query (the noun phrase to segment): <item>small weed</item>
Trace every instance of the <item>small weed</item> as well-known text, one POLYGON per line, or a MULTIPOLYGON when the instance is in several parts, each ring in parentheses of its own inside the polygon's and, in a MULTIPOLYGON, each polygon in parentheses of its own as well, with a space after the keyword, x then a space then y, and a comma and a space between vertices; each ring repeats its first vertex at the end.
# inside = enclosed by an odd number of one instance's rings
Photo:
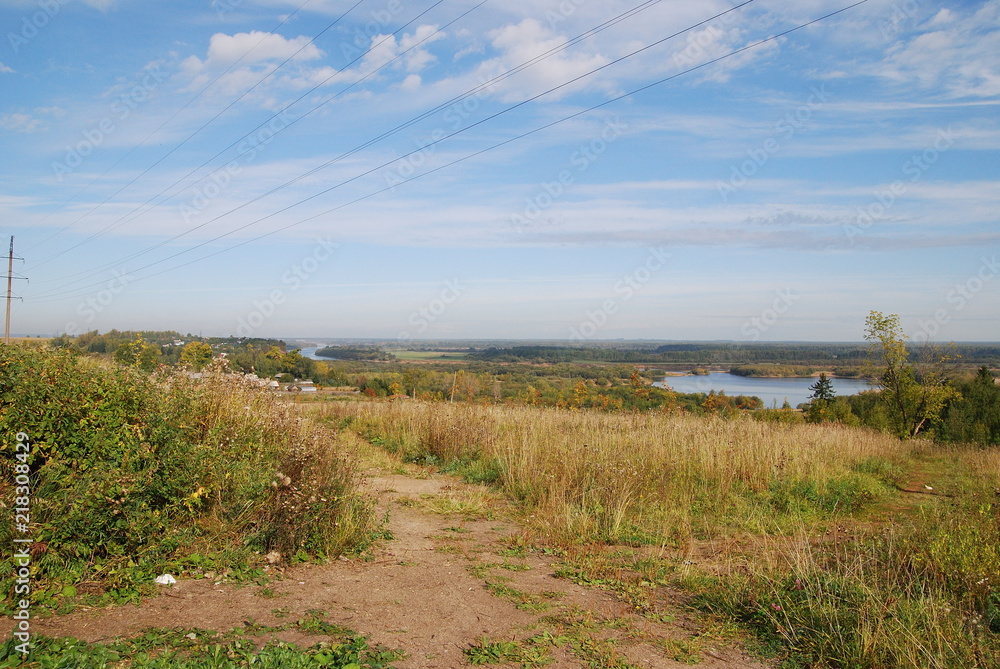
POLYGON ((551 632, 546 630, 528 639, 529 642, 538 645, 543 645, 547 644, 552 646, 561 647, 572 641, 572 637, 568 635, 555 635, 551 632))
POLYGON ((516 601, 524 600, 526 596, 524 592, 500 582, 498 579, 493 581, 489 581, 484 585, 490 593, 498 597, 516 601))
POLYGON ((676 661, 691 664, 696 664, 700 662, 701 658, 701 649, 699 643, 695 640, 685 639, 681 640, 675 639, 660 640, 656 645, 662 649, 667 656, 676 661))
MULTIPOLYGON (((171 666, 193 669, 236 669, 249 666, 278 667, 285 669, 312 669, 318 667, 328 667, 332 669, 391 669, 392 663, 406 657, 402 651, 370 645, 365 638, 345 629, 332 643, 323 642, 306 648, 274 640, 263 644, 245 638, 245 628, 223 633, 206 630, 176 628, 147 630, 132 638, 115 640, 109 643, 88 643, 71 638, 33 637, 30 655, 25 662, 15 648, 16 641, 12 638, 0 647, 0 667, 17 666, 26 669, 85 667, 130 667, 134 669, 158 669, 171 666)), ((283 628, 264 628, 271 633, 280 632, 283 628)))
POLYGON ((296 622, 296 626, 300 631, 311 634, 317 634, 333 636, 344 635, 350 631, 337 625, 326 622, 323 618, 326 614, 325 610, 311 609, 306 612, 307 617, 300 619, 296 622))
POLYGON ((501 557, 526 557, 528 553, 527 548, 522 546, 514 546, 498 551, 497 554, 501 557))
POLYGON ((484 637, 480 642, 463 651, 472 665, 496 664, 515 661, 519 650, 519 645, 512 641, 489 641, 484 637))
POLYGON ((467 571, 476 579, 484 580, 488 578, 491 570, 495 565, 491 564, 482 563, 480 564, 474 564, 467 566, 467 571))
POLYGON ((524 668, 540 667, 553 662, 548 649, 539 644, 531 643, 524 645, 515 641, 493 640, 483 637, 478 644, 473 645, 463 650, 466 657, 471 665, 504 664, 518 664, 524 668))
POLYGON ((575 653, 593 669, 639 669, 636 665, 630 663, 620 655, 616 648, 615 639, 605 639, 587 635, 582 635, 574 638, 571 645, 575 653))
POLYGON ((486 582, 485 586, 489 592, 495 596, 512 601, 519 610, 537 614, 549 610, 551 606, 546 597, 525 592, 501 582, 501 577, 495 577, 494 580, 486 582))
POLYGON ((508 571, 519 572, 528 571, 532 568, 528 565, 520 563, 514 563, 506 560, 498 565, 496 565, 500 568, 508 571))
POLYGON ((523 611, 534 614, 538 614, 543 613, 551 609, 551 605, 549 602, 541 601, 525 601, 517 604, 516 608, 523 611))

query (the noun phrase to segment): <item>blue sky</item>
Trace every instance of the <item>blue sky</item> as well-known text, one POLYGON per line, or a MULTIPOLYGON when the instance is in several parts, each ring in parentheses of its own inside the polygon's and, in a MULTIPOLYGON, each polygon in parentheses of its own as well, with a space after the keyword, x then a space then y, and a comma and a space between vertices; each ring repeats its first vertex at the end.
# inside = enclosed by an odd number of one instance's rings
POLYGON ((796 340, 860 340, 869 310, 900 314, 905 330, 918 341, 1000 340, 1000 1, 931 3, 914 0, 873 0, 776 39, 754 44, 848 6, 831 0, 755 0, 721 16, 737 2, 550 0, 209 0, 151 3, 134 0, 0 0, 0 221, 20 257, 12 331, 33 335, 115 328, 288 337, 796 340))

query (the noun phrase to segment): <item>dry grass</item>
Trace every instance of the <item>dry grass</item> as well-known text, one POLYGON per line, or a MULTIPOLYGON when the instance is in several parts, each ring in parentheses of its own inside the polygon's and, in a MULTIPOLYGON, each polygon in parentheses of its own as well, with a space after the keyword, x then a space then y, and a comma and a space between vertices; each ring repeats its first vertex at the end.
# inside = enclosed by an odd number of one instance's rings
POLYGON ((794 666, 880 668, 889 667, 993 668, 1000 665, 1000 486, 1000 451, 945 447, 918 441, 905 442, 876 432, 833 425, 784 424, 660 414, 616 414, 528 407, 371 402, 329 404, 317 408, 323 417, 408 460, 432 464, 492 483, 520 507, 534 539, 568 548, 564 562, 584 570, 590 578, 628 593, 620 565, 600 569, 601 543, 669 544, 701 535, 718 538, 731 532, 726 553, 707 564, 683 562, 671 549, 649 552, 650 565, 673 575, 670 584, 688 591, 691 605, 753 631, 762 644, 794 666), (949 497, 898 493, 893 486, 929 480, 949 497))
POLYGON ((407 402, 329 403, 315 408, 323 417, 347 426, 405 459, 438 463, 471 462, 494 469, 498 486, 511 498, 530 508, 536 525, 548 535, 568 539, 654 542, 687 536, 701 528, 734 524, 756 530, 775 529, 775 503, 792 513, 807 508, 810 499, 821 507, 875 498, 882 487, 877 476, 898 467, 917 447, 875 432, 834 426, 780 425, 744 419, 701 418, 654 413, 620 414, 527 407, 407 402))

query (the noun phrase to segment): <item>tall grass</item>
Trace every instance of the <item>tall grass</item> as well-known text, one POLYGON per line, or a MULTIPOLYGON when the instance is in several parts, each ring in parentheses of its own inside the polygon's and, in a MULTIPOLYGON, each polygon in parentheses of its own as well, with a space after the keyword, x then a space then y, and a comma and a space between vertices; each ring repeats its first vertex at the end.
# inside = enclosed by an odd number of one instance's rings
POLYGON ((751 420, 731 420, 650 413, 618 414, 511 406, 484 406, 410 402, 401 403, 357 402, 324 404, 317 408, 328 419, 351 425, 358 432, 409 459, 476 464, 477 471, 493 470, 496 484, 513 499, 529 506, 536 520, 549 534, 585 541, 662 541, 690 534, 691 529, 728 526, 773 530, 776 516, 853 511, 887 494, 889 484, 914 446, 875 432, 829 426, 768 424, 751 420))
POLYGON ((801 666, 851 667, 861 669, 905 668, 912 669, 993 669, 1000 666, 1000 509, 996 495, 1000 472, 1000 452, 954 450, 949 456, 953 469, 965 475, 949 501, 913 507, 906 513, 845 544, 832 546, 804 537, 765 540, 716 574, 692 584, 696 606, 740 620, 776 644, 793 650, 801 666))
MULTIPOLYGON (((360 545, 374 522, 369 501, 357 491, 357 467, 333 439, 332 433, 299 416, 243 376, 214 372, 193 380, 182 372, 150 377, 134 369, 92 359, 26 347, 0 346, 0 438, 12 459, 16 432, 26 432, 31 440, 31 537, 37 602, 66 585, 85 585, 96 592, 126 593, 164 571, 180 572, 201 567, 224 571, 252 565, 255 554, 277 551, 288 557, 299 554, 332 556, 360 545)), ((13 476, 0 479, 0 495, 6 504, 13 501, 13 476)), ((0 524, 0 542, 11 543, 11 523, 0 524)), ((8 554, 3 573, 10 574, 8 554)))
POLYGON ((582 544, 573 550, 587 552, 589 542, 664 543, 693 536, 735 531, 741 536, 728 556, 703 569, 698 566, 680 568, 676 583, 692 594, 692 606, 745 624, 782 657, 784 667, 988 669, 1000 666, 1000 450, 944 449, 925 442, 902 442, 879 432, 830 425, 780 424, 741 419, 699 418, 658 413, 616 414, 524 407, 372 402, 318 405, 319 415, 409 459, 435 463, 491 482, 524 507, 525 519, 541 541, 582 544), (947 481, 950 498, 901 494, 894 489, 906 481, 908 470, 927 466, 947 481), (846 536, 825 536, 832 520, 849 527, 846 536))

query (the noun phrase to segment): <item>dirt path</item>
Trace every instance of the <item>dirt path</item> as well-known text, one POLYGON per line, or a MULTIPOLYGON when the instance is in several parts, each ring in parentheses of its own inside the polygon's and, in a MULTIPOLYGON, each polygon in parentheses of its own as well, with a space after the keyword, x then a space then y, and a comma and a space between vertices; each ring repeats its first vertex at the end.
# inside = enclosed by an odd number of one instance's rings
MULTIPOLYGON (((147 627, 177 627, 228 630, 253 622, 274 627, 304 617, 311 610, 323 610, 325 621, 353 629, 378 643, 407 651, 407 658, 394 663, 399 669, 469 667, 463 650, 484 640, 516 641, 519 647, 549 655, 549 667, 610 666, 612 656, 640 667, 690 667, 690 663, 672 659, 698 631, 698 626, 682 613, 662 617, 663 623, 636 614, 629 605, 602 589, 577 585, 555 575, 556 558, 518 549, 511 539, 520 529, 500 513, 489 520, 472 508, 486 491, 439 474, 425 479, 395 475, 374 477, 369 481, 393 537, 376 551, 372 560, 341 560, 331 564, 290 567, 266 590, 258 586, 236 587, 204 580, 182 580, 143 604, 79 613, 36 621, 35 632, 51 636, 72 636, 91 642, 132 635, 147 627), (547 633, 552 642, 538 647, 537 635, 547 633), (442 513, 462 509, 465 513, 442 513)), ((736 649, 702 643, 697 654, 699 666, 715 669, 764 668, 736 649)), ((280 639, 305 645, 317 643, 317 637, 290 630, 279 634, 280 639)))

